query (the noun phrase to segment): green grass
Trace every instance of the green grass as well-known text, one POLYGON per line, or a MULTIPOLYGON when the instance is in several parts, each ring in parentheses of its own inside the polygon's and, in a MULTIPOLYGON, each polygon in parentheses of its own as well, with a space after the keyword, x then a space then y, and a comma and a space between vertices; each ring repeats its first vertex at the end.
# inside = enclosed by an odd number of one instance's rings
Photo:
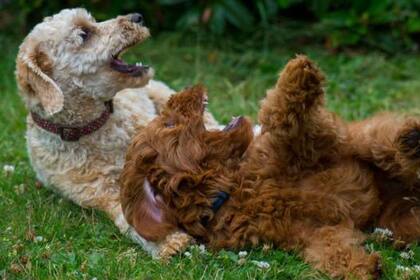
MULTIPOLYGON (((0 169, 0 278, 9 279, 121 279, 329 279, 324 275, 315 271, 301 261, 296 255, 278 250, 254 250, 249 252, 245 264, 239 265, 237 254, 225 251, 214 254, 200 254, 198 249, 192 249, 192 257, 176 256, 167 266, 153 260, 137 246, 121 235, 113 225, 102 213, 80 208, 45 189, 36 188, 34 174, 29 164, 25 146, 25 111, 18 96, 13 74, 15 57, 18 45, 16 40, 0 37, 1 50, 0 62, 0 167, 7 163, 17 166, 14 174, 7 176, 0 169), (251 260, 267 261, 272 267, 265 270, 258 268, 251 260), (34 243, 32 236, 41 236, 44 240, 34 243)), ((299 44, 284 39, 281 33, 272 32, 265 36, 236 40, 224 39, 222 43, 201 33, 196 35, 162 34, 127 54, 127 59, 134 61, 140 58, 154 66, 157 73, 156 78, 164 81, 176 89, 199 82, 209 87, 210 109, 221 122, 227 122, 233 115, 247 114, 255 119, 259 105, 259 100, 265 95, 265 90, 273 85, 279 71, 288 59, 296 53, 306 53, 318 63, 328 76, 328 106, 348 120, 364 118, 379 110, 391 110, 416 114, 420 112, 420 56, 400 54, 390 57, 377 53, 355 52, 351 53, 331 54, 319 46, 306 43, 299 44)), ((414 256, 411 260, 403 259, 398 252, 383 244, 369 243, 370 248, 377 249, 383 258, 384 279, 404 279, 396 265, 411 266, 420 262, 420 246, 411 246, 414 256)), ((412 275, 410 279, 418 279, 419 275, 412 275)))

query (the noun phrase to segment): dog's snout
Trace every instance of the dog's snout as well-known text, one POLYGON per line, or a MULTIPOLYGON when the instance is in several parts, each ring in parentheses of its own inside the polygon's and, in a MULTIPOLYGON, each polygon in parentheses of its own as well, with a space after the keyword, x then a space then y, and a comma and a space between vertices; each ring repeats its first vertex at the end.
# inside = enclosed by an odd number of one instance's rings
POLYGON ((139 13, 133 13, 130 18, 132 22, 140 24, 143 24, 143 16, 139 13))

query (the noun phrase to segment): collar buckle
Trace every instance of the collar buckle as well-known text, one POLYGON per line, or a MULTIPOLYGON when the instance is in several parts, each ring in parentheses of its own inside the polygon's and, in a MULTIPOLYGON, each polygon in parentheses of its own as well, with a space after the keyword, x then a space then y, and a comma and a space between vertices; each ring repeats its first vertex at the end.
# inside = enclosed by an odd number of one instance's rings
POLYGON ((58 128, 58 133, 60 137, 63 141, 74 142, 79 140, 81 136, 79 129, 76 127, 65 127, 61 126, 59 127, 58 128))

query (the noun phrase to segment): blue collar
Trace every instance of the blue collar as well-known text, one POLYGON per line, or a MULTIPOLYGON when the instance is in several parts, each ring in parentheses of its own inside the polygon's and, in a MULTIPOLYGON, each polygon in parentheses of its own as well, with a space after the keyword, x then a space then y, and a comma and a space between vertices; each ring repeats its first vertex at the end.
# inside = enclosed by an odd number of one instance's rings
MULTIPOLYGON (((211 206, 213 213, 216 213, 229 198, 230 196, 229 194, 223 191, 217 193, 213 202, 211 206)), ((206 227, 208 224, 208 217, 203 217, 201 221, 201 224, 206 227)))
POLYGON ((213 202, 211 207, 214 213, 216 213, 229 198, 230 196, 229 194, 223 191, 222 191, 218 193, 217 194, 214 201, 213 202))

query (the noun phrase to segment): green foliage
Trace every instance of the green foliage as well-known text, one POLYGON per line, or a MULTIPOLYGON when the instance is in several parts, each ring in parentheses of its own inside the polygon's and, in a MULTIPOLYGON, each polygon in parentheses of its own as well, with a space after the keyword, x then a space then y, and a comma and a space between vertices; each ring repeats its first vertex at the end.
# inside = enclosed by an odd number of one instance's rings
POLYGON ((388 0, 356 0, 350 1, 316 0, 305 1, 301 0, 264 0, 250 1, 228 0, 199 1, 187 0, 159 0, 162 5, 181 8, 181 14, 176 26, 183 28, 199 25, 209 28, 213 33, 220 34, 230 30, 230 27, 244 32, 255 31, 255 25, 266 26, 270 23, 278 21, 283 18, 291 18, 306 21, 310 24, 315 24, 321 32, 315 33, 325 38, 327 46, 334 49, 347 46, 364 45, 378 48, 389 53, 402 48, 415 51, 417 47, 414 38, 420 34, 420 1, 404 0, 400 1, 388 0))
POLYGON ((402 47, 413 49, 417 47, 412 39, 420 33, 420 20, 419 16, 420 6, 420 1, 369 0, 357 0, 355 1, 343 1, 342 5, 338 6, 332 1, 325 1, 323 7, 314 10, 320 24, 325 30, 328 35, 327 38, 332 47, 338 47, 348 45, 355 45, 363 43, 372 46, 378 47, 389 53, 402 47))
MULTIPOLYGON (((114 0, 64 0, 60 1, 38 0, 31 1, 23 0, 0 0, 0 28, 8 33, 21 35, 26 33, 36 24, 41 21, 44 17, 52 15, 65 8, 83 7, 92 12, 97 20, 105 20, 118 15, 134 12, 142 12, 149 21, 146 25, 154 27, 160 26, 164 20, 160 6, 153 1, 144 1, 130 0, 126 1, 114 0)), ((167 17, 167 21, 171 20, 171 17, 167 17)))
POLYGON ((266 27, 270 24, 283 24, 291 20, 297 20, 305 23, 305 28, 311 28, 318 31, 311 34, 323 39, 327 47, 334 49, 351 46, 363 46, 374 47, 390 53, 400 50, 416 50, 420 31, 420 0, 346 0, 342 1, 328 0, 223 0, 166 0, 146 1, 128 0, 124 1, 114 0, 73 0, 55 1, 41 0, 31 1, 19 0, 15 1, 3 0, 0 4, 0 26, 8 31, 24 33, 33 25, 38 22, 45 16, 53 14, 66 7, 82 6, 93 12, 96 17, 101 20, 121 14, 137 11, 142 12, 145 16, 147 24, 155 30, 161 30, 202 28, 220 36, 235 34, 239 31, 246 34, 254 32, 260 27, 266 27))
POLYGON ((198 1, 188 0, 159 0, 158 2, 165 6, 177 6, 180 10, 180 16, 177 22, 177 26, 181 28, 189 28, 194 25, 199 25, 206 28, 216 34, 221 34, 227 31, 231 27, 238 30, 245 31, 250 31, 256 23, 267 23, 276 14, 278 6, 275 0, 263 0, 251 1, 229 0, 198 1))

